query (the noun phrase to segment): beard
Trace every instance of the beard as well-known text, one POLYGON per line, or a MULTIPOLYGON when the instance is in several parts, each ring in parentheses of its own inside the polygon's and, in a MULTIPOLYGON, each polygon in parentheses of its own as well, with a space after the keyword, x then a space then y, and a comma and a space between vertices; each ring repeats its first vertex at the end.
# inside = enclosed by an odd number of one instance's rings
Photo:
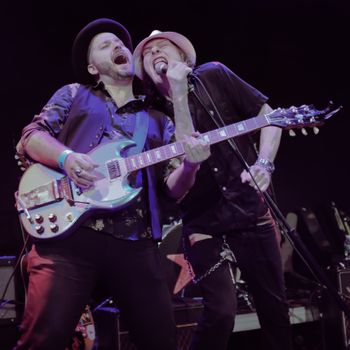
POLYGON ((123 70, 118 70, 116 74, 121 78, 131 78, 134 76, 134 72, 133 69, 124 69, 126 70, 121 69, 123 70))

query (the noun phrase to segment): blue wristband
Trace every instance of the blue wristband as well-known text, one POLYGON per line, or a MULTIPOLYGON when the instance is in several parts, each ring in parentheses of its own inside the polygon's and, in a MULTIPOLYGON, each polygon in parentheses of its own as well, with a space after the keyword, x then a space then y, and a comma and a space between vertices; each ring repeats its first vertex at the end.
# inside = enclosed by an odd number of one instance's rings
POLYGON ((64 170, 64 164, 66 159, 69 154, 74 153, 72 150, 68 149, 67 149, 63 151, 59 156, 57 160, 58 164, 60 168, 60 169, 64 170))

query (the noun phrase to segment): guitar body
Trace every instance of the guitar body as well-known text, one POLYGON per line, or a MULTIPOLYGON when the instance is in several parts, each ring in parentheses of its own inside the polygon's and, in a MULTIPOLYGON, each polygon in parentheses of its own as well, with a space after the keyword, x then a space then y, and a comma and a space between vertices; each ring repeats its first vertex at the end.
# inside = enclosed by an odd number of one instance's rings
POLYGON ((120 155, 123 150, 135 144, 131 141, 121 141, 103 144, 94 149, 89 155, 95 163, 100 165, 94 171, 94 175, 98 178, 95 182, 93 188, 81 191, 67 176, 60 172, 40 164, 31 165, 24 174, 20 182, 17 194, 17 205, 22 223, 26 231, 35 238, 44 239, 52 239, 65 236, 71 233, 76 227, 93 214, 111 212, 115 211, 124 207, 138 195, 142 188, 131 188, 127 180, 128 173, 124 159, 120 155), (115 167, 119 167, 116 172, 115 167))

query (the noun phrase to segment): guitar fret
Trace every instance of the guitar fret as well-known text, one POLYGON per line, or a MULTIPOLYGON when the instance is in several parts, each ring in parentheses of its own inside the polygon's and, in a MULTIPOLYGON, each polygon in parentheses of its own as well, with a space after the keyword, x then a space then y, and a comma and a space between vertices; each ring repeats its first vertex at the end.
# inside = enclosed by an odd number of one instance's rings
POLYGON ((134 171, 138 169, 137 163, 135 159, 135 156, 128 156, 130 157, 126 158, 126 163, 128 171, 134 171))
POLYGON ((246 130, 245 123, 243 122, 239 123, 238 123, 236 127, 237 131, 240 132, 244 132, 246 130))
POLYGON ((163 159, 167 159, 171 157, 172 157, 172 153, 171 152, 170 147, 171 146, 167 145, 163 147, 163 159))
POLYGON ((152 164, 153 160, 152 162, 152 156, 151 158, 152 153, 150 151, 146 151, 148 152, 145 152, 145 162, 148 164, 152 164))
POLYGON ((225 128, 221 128, 223 129, 219 129, 218 132, 219 136, 224 138, 225 137, 227 136, 227 132, 226 132, 225 128))
POLYGON ((139 154, 137 157, 138 163, 141 167, 142 166, 144 165, 144 161, 142 155, 143 154, 139 154))
POLYGON ((235 125, 237 124, 232 125, 232 137, 236 136, 241 134, 245 127, 243 123, 238 123, 240 124, 235 125))
POLYGON ((135 169, 137 168, 137 165, 135 157, 131 157, 130 159, 132 168, 135 169))
POLYGON ((150 165, 152 164, 152 159, 149 154, 149 152, 145 152, 143 155, 143 157, 145 164, 150 165))
POLYGON ((162 151, 164 151, 162 153, 163 159, 171 157, 171 153, 170 150, 169 145, 165 145, 167 146, 162 147, 162 151))
POLYGON ((170 150, 174 156, 175 155, 177 154, 176 144, 173 144, 169 146, 170 150))
POLYGON ((209 136, 211 144, 212 143, 214 143, 218 142, 218 136, 216 132, 217 131, 211 131, 207 133, 209 136))
POLYGON ((237 135, 238 134, 235 125, 229 125, 227 128, 229 137, 233 137, 237 135))
POLYGON ((129 172, 134 171, 138 169, 137 163, 134 156, 128 156, 130 157, 126 158, 126 165, 129 172))
POLYGON ((128 171, 130 171, 130 162, 129 158, 125 158, 125 164, 128 171))
POLYGON ((161 148, 157 149, 159 150, 156 150, 153 152, 155 156, 155 160, 157 161, 162 159, 161 150, 161 148))
POLYGON ((177 156, 185 153, 183 145, 181 142, 177 142, 175 143, 177 152, 177 156))
POLYGON ((202 138, 205 142, 210 143, 211 142, 210 133, 205 133, 207 134, 203 134, 202 137, 202 138))
POLYGON ((257 121, 259 121, 255 118, 251 118, 250 120, 246 120, 245 122, 246 126, 246 129, 252 129, 257 127, 257 121))

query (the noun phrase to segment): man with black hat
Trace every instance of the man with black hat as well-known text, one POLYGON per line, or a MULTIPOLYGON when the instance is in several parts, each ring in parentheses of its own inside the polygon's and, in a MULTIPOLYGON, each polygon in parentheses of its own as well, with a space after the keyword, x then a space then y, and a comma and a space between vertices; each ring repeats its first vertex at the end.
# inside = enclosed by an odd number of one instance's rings
POLYGON ((280 143, 281 129, 268 126, 261 131, 258 156, 250 136, 244 134, 250 124, 245 124, 243 120, 273 111, 267 103, 267 97, 240 78, 224 65, 218 62, 211 62, 196 67, 196 52, 191 42, 184 36, 175 32, 153 31, 150 36, 141 41, 134 50, 135 74, 145 82, 153 99, 153 105, 174 118, 178 139, 191 134, 195 128, 201 133, 211 133, 207 135, 214 144, 211 148, 211 156, 198 167, 194 185, 181 200, 182 219, 185 253, 195 273, 194 280, 200 286, 203 298, 204 309, 192 339, 191 350, 226 350, 232 333, 237 307, 236 286, 232 267, 238 266, 251 292, 265 339, 263 348, 271 350, 291 350, 291 335, 281 260, 275 224, 261 193, 268 189, 274 168, 273 161, 280 143), (234 140, 227 140, 231 135, 242 135, 234 140), (235 122, 235 127, 224 127, 235 122))
MULTIPOLYGON (((187 139, 185 146, 186 162, 165 178, 165 166, 162 162, 138 172, 128 190, 142 186, 143 190, 138 193, 132 201, 123 204, 121 210, 91 216, 74 231, 60 239, 36 239, 28 256, 29 285, 25 310, 21 328, 22 335, 15 349, 28 349, 63 350, 66 345, 93 290, 99 282, 103 282, 116 303, 129 328, 131 336, 138 349, 169 350, 176 348, 175 326, 169 294, 162 270, 156 242, 161 238, 161 225, 157 198, 159 190, 177 196, 183 195, 193 181, 198 164, 209 155, 209 146, 192 137, 187 139)), ((74 68, 78 83, 64 86, 55 93, 43 109, 23 131, 17 150, 34 160, 52 168, 60 169, 70 177, 80 191, 88 193, 94 190, 94 184, 98 179, 98 157, 93 159, 89 154, 97 146, 123 141, 120 145, 130 144, 131 138, 137 145, 133 148, 149 150, 169 143, 174 131, 173 124, 163 113, 147 109, 143 99, 134 96, 132 86, 134 71, 131 38, 126 28, 116 21, 102 18, 91 22, 81 30, 74 41, 72 55, 74 68)))

